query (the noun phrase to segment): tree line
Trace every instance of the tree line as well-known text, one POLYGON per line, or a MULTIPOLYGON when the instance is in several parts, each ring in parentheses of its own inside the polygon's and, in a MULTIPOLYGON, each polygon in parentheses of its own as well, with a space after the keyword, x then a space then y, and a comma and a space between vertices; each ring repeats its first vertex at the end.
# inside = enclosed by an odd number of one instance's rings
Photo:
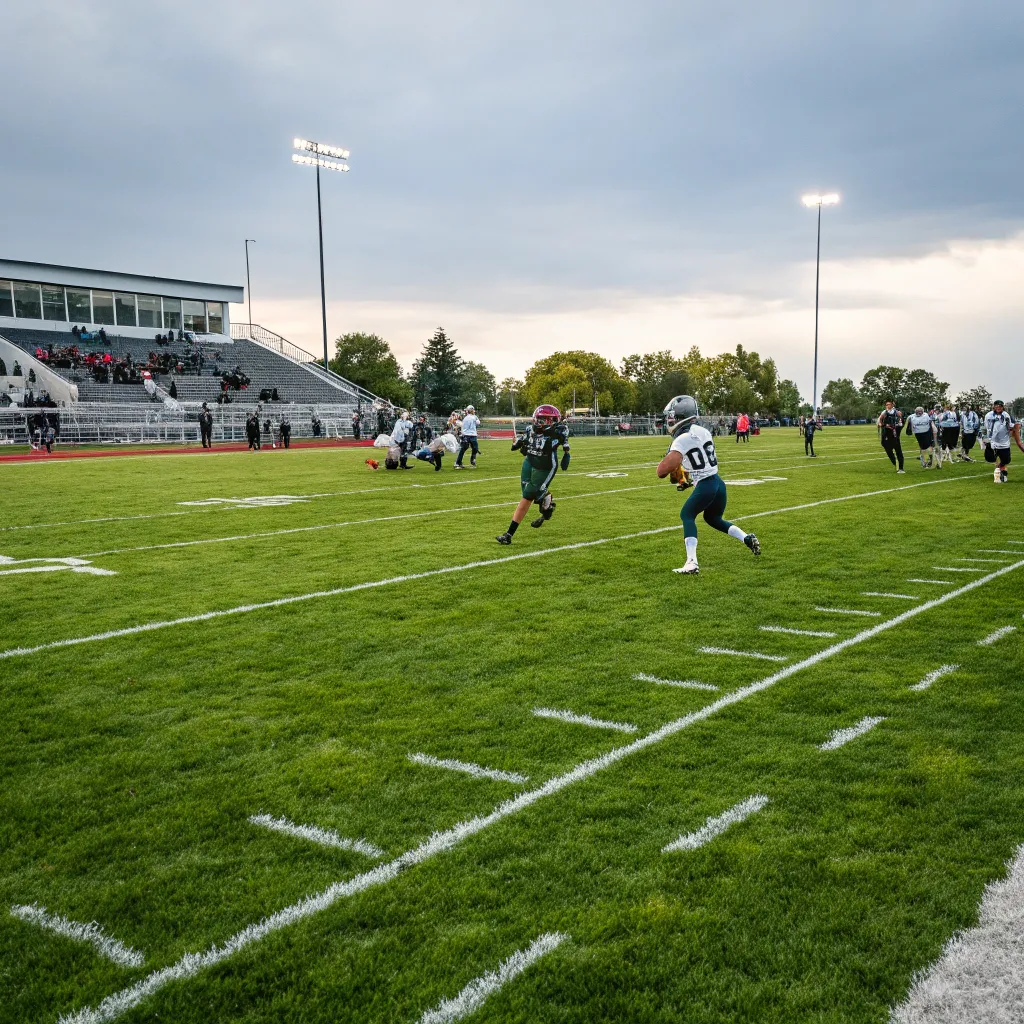
MULTIPOLYGON (((793 381, 779 378, 775 362, 737 344, 735 352, 705 357, 695 345, 680 359, 667 350, 627 355, 618 367, 598 353, 575 350, 553 353, 535 362, 521 378, 498 380, 483 364, 464 359, 441 326, 426 341, 410 372, 405 373, 386 340, 373 333, 349 333, 337 338, 329 369, 402 408, 414 408, 442 415, 472 403, 482 415, 525 415, 537 405, 549 401, 564 412, 576 408, 611 414, 658 415, 676 394, 692 394, 707 414, 747 413, 794 417, 812 412, 793 381)), ((865 374, 859 387, 847 378, 829 381, 821 395, 826 411, 843 420, 874 417, 887 397, 893 397, 901 407, 930 406, 948 399, 948 385, 926 370, 879 366, 865 374)), ((956 404, 985 405, 993 397, 982 387, 957 395, 956 404)))

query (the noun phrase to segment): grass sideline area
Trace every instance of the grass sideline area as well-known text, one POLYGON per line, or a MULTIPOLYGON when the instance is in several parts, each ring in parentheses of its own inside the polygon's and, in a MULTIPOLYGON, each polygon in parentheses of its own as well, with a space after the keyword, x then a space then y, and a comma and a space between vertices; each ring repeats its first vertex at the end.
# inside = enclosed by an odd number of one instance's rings
POLYGON ((188 458, 84 459, 0 466, 0 556, 53 571, 1 574, 0 899, 98 929, 146 961, 135 967, 14 913, 0 914, 0 1021, 355 1022, 458 1020, 428 1014, 486 975, 495 988, 472 1019, 490 1022, 882 1022, 955 931, 974 924, 981 895, 1024 839, 1024 698, 1020 685, 1024 540, 1018 529, 1021 480, 996 488, 986 462, 895 475, 872 428, 831 428, 815 437, 818 459, 806 459, 796 429, 768 430, 744 445, 717 439, 729 517, 761 538, 762 557, 700 524, 700 577, 672 574, 685 560, 678 514, 684 496, 653 475, 666 438, 574 438, 570 471, 555 478, 556 514, 540 531, 523 526, 509 549, 495 544, 518 498, 519 459, 504 441, 484 441, 476 471, 370 472, 366 450, 340 447, 188 458), (629 733, 534 715, 544 707, 635 728, 629 733), (712 822, 755 796, 767 801, 716 835, 712 822), (883 720, 833 750, 820 747, 868 718, 883 720), (315 828, 320 841, 266 827, 267 820, 315 828), (527 948, 538 956, 519 972, 499 969, 527 948), (484 767, 491 777, 429 763, 430 759, 484 767), (637 675, 716 688, 665 685, 637 675), (72 558, 85 565, 20 561, 72 558))

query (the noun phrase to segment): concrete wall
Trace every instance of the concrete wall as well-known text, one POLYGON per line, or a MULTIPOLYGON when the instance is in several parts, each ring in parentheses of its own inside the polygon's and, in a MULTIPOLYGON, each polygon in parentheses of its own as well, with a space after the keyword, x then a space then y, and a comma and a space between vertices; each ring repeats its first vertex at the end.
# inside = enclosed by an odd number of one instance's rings
POLYGON ((59 404, 69 405, 78 401, 78 389, 23 349, 0 337, 0 356, 6 365, 8 373, 6 377, 0 377, 0 392, 9 392, 13 389, 20 388, 33 391, 37 394, 42 390, 48 391, 52 399, 59 404), (11 372, 16 359, 24 374, 20 377, 12 377, 11 372), (35 370, 37 381, 33 384, 28 383, 28 374, 30 369, 35 370))

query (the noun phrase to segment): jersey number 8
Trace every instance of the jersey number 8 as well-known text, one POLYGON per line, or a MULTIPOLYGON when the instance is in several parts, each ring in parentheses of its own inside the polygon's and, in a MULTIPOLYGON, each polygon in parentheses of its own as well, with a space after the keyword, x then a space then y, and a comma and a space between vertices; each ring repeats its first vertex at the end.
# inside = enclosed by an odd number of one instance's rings
POLYGON ((713 467, 717 465, 717 459, 715 453, 714 445, 712 441, 708 441, 703 446, 703 454, 700 448, 693 448, 688 450, 686 454, 691 463, 692 469, 697 470, 703 469, 707 464, 713 467), (706 453, 706 461, 704 453, 706 453))

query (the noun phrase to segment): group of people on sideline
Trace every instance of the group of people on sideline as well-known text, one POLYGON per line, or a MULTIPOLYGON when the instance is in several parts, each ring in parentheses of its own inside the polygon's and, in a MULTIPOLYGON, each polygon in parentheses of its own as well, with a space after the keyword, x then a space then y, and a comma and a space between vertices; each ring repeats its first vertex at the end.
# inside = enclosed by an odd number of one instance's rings
POLYGON ((914 437, 918 445, 918 458, 923 469, 940 468, 945 461, 974 461, 971 453, 978 442, 982 445, 985 461, 994 464, 994 483, 1005 483, 1008 479, 1008 469, 1011 459, 1011 441, 1024 452, 1020 425, 1000 400, 993 401, 992 409, 982 416, 976 406, 957 410, 951 404, 937 405, 929 412, 919 405, 906 419, 892 401, 888 399, 877 421, 882 445, 898 474, 904 472, 904 457, 901 444, 903 434, 914 437))

